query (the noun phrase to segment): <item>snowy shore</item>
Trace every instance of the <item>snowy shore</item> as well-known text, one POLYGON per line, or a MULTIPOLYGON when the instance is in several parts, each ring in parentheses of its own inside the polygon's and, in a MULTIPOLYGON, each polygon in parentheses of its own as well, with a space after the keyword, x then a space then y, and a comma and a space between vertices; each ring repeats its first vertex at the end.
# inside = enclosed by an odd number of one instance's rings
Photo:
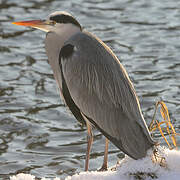
MULTIPOLYGON (((160 163, 153 163, 150 156, 148 155, 144 158, 140 160, 134 160, 128 157, 125 157, 120 163, 117 167, 115 171, 110 170, 103 172, 92 171, 86 172, 81 172, 72 176, 69 176, 64 179, 67 180, 133 180, 143 178, 141 179, 147 180, 154 179, 152 178, 159 180, 179 180, 180 178, 180 151, 178 150, 170 150, 166 148, 161 148, 161 154, 165 159, 166 163, 166 167, 163 167, 158 164, 160 163)), ((35 180, 35 176, 28 174, 17 174, 19 175, 12 176, 11 175, 10 180, 35 180)), ((40 179, 42 180, 59 180, 61 179, 57 177, 53 179, 45 178, 40 179)))

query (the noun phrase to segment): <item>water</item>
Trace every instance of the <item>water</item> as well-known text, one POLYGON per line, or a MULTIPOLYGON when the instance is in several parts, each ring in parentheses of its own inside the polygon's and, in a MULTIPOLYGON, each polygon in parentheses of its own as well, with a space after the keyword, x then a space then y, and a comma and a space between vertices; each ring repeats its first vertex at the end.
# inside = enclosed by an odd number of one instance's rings
MULTIPOLYGON (((145 118, 148 124, 152 117, 155 102, 162 98, 168 106, 171 118, 176 129, 176 131, 180 131, 180 58, 180 24, 179 20, 180 16, 180 2, 176 0, 167 1, 155 0, 150 1, 142 0, 127 0, 123 1, 115 0, 111 1, 103 0, 98 1, 92 0, 63 1, 47 0, 33 0, 29 1, 17 0, 1 0, 0 3, 0 179, 5 179, 12 175, 22 172, 26 173, 30 173, 38 177, 53 177, 57 176, 62 178, 84 170, 84 166, 86 146, 86 128, 80 126, 64 105, 59 97, 51 69, 48 63, 44 48, 44 42, 45 34, 41 31, 13 25, 10 23, 13 21, 40 19, 46 18, 48 14, 56 10, 64 10, 72 13, 86 29, 95 34, 108 44, 121 60, 128 72, 133 82, 140 100, 145 118)), ((103 159, 104 142, 104 138, 96 129, 94 132, 95 136, 91 154, 90 169, 95 170, 100 167, 103 159)), ((123 157, 121 153, 110 143, 109 166, 114 165, 119 157, 123 157)))

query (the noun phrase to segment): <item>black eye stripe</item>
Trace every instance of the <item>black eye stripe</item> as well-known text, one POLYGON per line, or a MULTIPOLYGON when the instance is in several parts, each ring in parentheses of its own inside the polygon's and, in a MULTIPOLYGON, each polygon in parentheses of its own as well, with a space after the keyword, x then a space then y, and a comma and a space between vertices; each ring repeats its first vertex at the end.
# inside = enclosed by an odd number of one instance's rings
POLYGON ((50 20, 57 22, 55 23, 62 23, 66 24, 67 23, 71 23, 81 28, 81 26, 77 20, 73 17, 68 15, 61 14, 59 15, 52 16, 51 15, 50 20))

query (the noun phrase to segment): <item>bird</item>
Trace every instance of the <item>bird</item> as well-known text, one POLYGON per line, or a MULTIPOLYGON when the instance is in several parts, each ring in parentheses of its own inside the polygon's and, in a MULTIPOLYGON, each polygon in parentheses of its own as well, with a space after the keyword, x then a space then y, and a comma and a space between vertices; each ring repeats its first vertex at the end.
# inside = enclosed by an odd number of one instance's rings
POLYGON ((63 11, 55 11, 48 16, 46 20, 37 20, 13 22, 13 24, 35 28, 46 32, 45 45, 46 53, 48 57, 48 61, 53 71, 53 74, 59 89, 60 95, 76 119, 81 123, 87 125, 87 145, 85 165, 85 171, 88 171, 91 147, 93 140, 93 136, 92 127, 96 127, 105 137, 105 147, 103 164, 101 170, 107 170, 108 152, 108 145, 110 140, 116 147, 127 155, 136 160, 145 157, 149 149, 153 149, 156 143, 151 136, 141 110, 139 100, 134 87, 124 67, 120 61, 110 48, 100 39, 95 35, 89 32, 84 28, 82 26, 74 16, 67 12, 63 11))

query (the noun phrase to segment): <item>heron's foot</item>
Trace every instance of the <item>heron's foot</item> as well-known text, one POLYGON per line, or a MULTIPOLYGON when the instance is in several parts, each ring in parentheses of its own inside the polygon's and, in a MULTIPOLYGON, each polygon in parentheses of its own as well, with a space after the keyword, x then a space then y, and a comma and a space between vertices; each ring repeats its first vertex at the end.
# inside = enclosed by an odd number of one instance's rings
POLYGON ((116 171, 117 169, 116 165, 115 167, 113 167, 112 166, 111 171, 116 171))
POLYGON ((120 165, 120 160, 117 160, 116 166, 120 165))
POLYGON ((120 164, 120 160, 118 160, 115 166, 111 168, 111 171, 116 171, 117 170, 117 166, 121 165, 120 164))
POLYGON ((98 171, 102 172, 103 171, 107 171, 108 167, 107 169, 107 164, 103 164, 102 166, 98 171))

